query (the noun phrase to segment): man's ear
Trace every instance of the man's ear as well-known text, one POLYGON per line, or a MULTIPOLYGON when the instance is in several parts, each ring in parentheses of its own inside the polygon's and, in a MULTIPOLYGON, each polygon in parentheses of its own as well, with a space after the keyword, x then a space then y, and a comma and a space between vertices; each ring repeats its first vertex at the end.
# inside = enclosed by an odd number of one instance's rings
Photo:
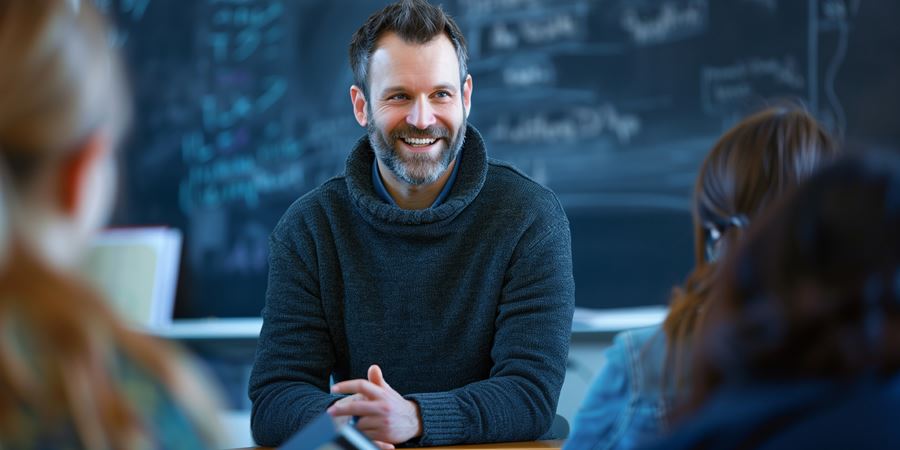
POLYGON ((463 85, 463 103, 465 111, 465 118, 467 119, 471 110, 471 97, 473 89, 473 80, 471 75, 467 75, 466 79, 463 85))
POLYGON ((367 101, 363 92, 358 86, 354 85, 350 89, 351 102, 353 103, 354 115, 357 121, 361 126, 365 127, 368 123, 367 110, 367 101))
POLYGON ((60 183, 58 187, 58 196, 60 209, 66 216, 75 216, 78 212, 85 195, 85 190, 89 183, 88 177, 94 172, 93 168, 100 163, 110 149, 108 139, 102 132, 96 131, 91 135, 65 159, 60 170, 60 183))

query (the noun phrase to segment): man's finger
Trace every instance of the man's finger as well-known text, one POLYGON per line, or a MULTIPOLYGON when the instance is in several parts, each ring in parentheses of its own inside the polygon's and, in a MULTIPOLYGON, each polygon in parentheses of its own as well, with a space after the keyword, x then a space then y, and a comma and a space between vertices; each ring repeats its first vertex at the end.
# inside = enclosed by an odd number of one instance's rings
POLYGON ((332 386, 331 389, 332 393, 351 394, 361 394, 369 398, 381 398, 383 394, 383 389, 367 380, 359 379, 355 379, 353 380, 343 381, 332 386))
POLYGON ((327 412, 333 416, 356 416, 361 417, 377 415, 384 415, 384 408, 380 402, 366 401, 358 401, 341 404, 335 404, 328 408, 327 412))
POLYGON ((340 399, 333 403, 336 404, 343 404, 356 401, 366 400, 368 399, 364 396, 360 394, 352 394, 354 395, 347 396, 340 399))
POLYGON ((395 448, 396 447, 392 444, 376 440, 371 441, 380 449, 383 450, 394 450, 395 448))
POLYGON ((378 365, 371 365, 368 370, 368 380, 374 384, 382 387, 389 388, 390 387, 384 378, 382 371, 378 365))

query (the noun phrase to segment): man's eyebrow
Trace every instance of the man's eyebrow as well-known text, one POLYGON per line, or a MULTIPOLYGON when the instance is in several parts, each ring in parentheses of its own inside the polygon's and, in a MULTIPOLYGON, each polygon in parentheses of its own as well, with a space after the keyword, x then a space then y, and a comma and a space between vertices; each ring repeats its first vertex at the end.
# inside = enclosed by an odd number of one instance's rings
POLYGON ((405 90, 407 89, 402 86, 392 86, 384 89, 380 92, 381 96, 393 93, 402 92, 407 91, 405 90))
POLYGON ((452 84, 440 84, 433 87, 433 90, 437 91, 438 90, 444 90, 448 91, 455 92, 458 90, 457 86, 456 86, 452 84))
MULTIPOLYGON (((407 88, 403 86, 398 85, 396 86, 391 86, 383 89, 380 93, 381 96, 383 96, 400 92, 406 92, 407 88)), ((433 86, 432 89, 434 91, 444 90, 454 92, 458 91, 457 86, 449 83, 443 83, 433 86)))

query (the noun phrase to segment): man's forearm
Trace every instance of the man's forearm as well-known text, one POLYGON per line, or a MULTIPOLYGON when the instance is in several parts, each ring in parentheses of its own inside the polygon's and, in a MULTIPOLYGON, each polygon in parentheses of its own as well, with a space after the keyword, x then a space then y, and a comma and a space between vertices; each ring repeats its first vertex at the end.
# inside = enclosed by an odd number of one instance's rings
POLYGON ((537 386, 528 381, 509 377, 497 377, 448 392, 417 394, 404 396, 419 404, 423 425, 423 433, 417 445, 450 445, 455 444, 533 440, 542 435, 549 427, 555 415, 556 398, 541 392, 537 386))
POLYGON ((260 445, 269 446, 276 446, 280 445, 304 426, 324 412, 333 403, 342 396, 328 394, 313 386, 302 383, 292 383, 284 382, 261 387, 250 393, 254 399, 252 406, 251 421, 251 428, 254 440, 260 445))

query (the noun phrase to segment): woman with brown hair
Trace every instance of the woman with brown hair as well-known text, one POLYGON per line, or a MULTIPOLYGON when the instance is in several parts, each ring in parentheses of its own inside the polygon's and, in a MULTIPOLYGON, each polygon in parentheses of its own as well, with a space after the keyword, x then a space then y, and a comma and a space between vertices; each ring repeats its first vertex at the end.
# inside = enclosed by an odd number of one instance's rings
POLYGON ((717 277, 718 267, 716 261, 740 240, 747 225, 776 198, 812 174, 822 163, 831 159, 837 150, 833 140, 808 112, 795 106, 780 106, 766 109, 741 121, 723 135, 713 147, 700 168, 693 198, 693 215, 696 265, 683 287, 676 289, 670 302, 670 311, 663 325, 627 331, 616 336, 612 346, 606 351, 604 366, 593 383, 573 424, 573 432, 566 444, 566 449, 619 449, 632 448, 660 435, 687 396, 690 376, 687 360, 694 342, 695 325, 707 303, 716 301, 709 293, 710 286, 717 277))
POLYGON ((125 127, 129 111, 123 73, 117 55, 109 48, 107 26, 89 2, 74 0, 2 0, 0 8, 0 234, 0 449, 38 448, 204 448, 215 445, 215 431, 209 422, 216 412, 203 383, 179 363, 181 357, 163 344, 124 327, 93 289, 79 278, 75 267, 89 239, 108 214, 114 190, 115 173, 114 150, 125 127))
POLYGON ((900 448, 900 429, 896 425, 896 411, 900 409, 900 156, 875 153, 848 159, 821 171, 757 222, 737 251, 726 262, 712 294, 715 298, 699 324, 695 350, 691 406, 701 410, 657 447, 667 449, 692 448, 715 449, 849 449, 900 448))

